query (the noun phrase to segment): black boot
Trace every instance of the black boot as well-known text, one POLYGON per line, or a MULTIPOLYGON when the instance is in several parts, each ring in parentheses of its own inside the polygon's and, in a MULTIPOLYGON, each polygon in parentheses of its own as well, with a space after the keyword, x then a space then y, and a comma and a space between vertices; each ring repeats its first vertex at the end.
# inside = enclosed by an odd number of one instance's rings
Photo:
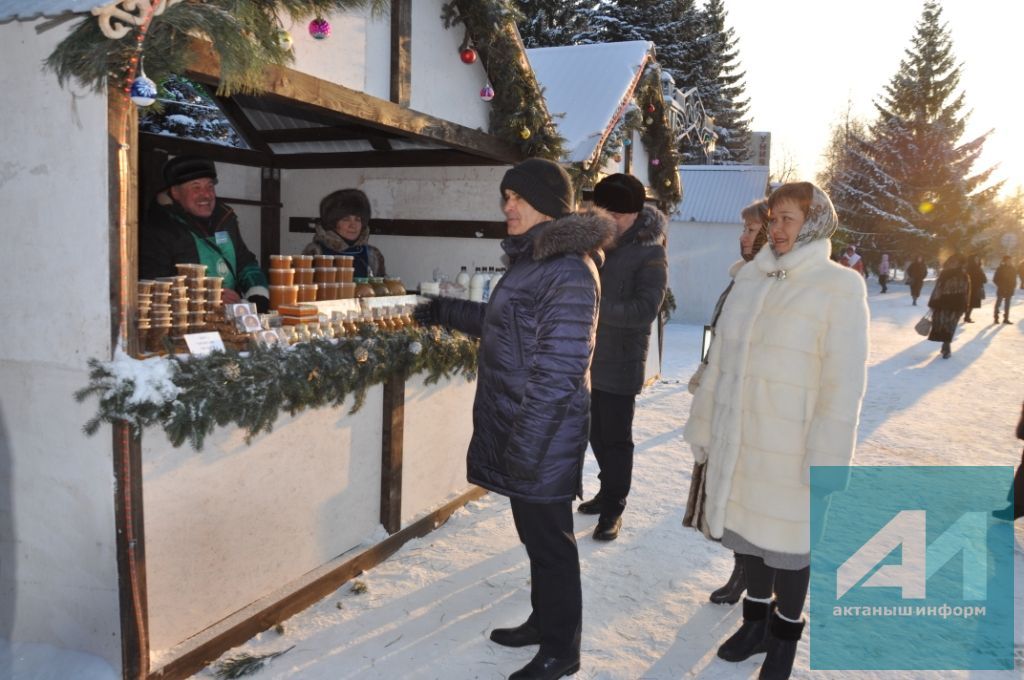
POLYGON ((590 500, 582 502, 577 507, 577 512, 589 515, 599 514, 602 510, 602 501, 601 494, 599 493, 590 500))
POLYGON ((530 619, 517 627, 509 628, 497 628, 492 630, 490 634, 490 639, 500 645, 508 647, 520 647, 540 644, 541 638, 541 634, 538 628, 534 626, 530 619))
POLYGON ((742 661, 755 654, 766 651, 768 631, 768 623, 770 611, 774 609, 774 602, 770 603, 756 602, 744 597, 743 604, 743 622, 739 630, 724 642, 719 648, 717 652, 718 657, 730 662, 737 662, 742 661))
POLYGON ((557 680, 563 677, 573 675, 580 670, 580 658, 578 652, 567 657, 550 657, 539 653, 525 666, 509 676, 509 680, 557 680))
POLYGON ((793 622, 782 619, 776 614, 771 617, 767 646, 767 654, 759 674, 759 680, 786 680, 790 677, 795 657, 797 644, 801 637, 806 621, 793 622))
POLYGON ((734 552, 734 568, 726 584, 711 593, 710 598, 711 602, 717 604, 735 604, 746 589, 746 578, 741 563, 734 552))
POLYGON ((944 359, 948 359, 951 353, 950 342, 943 342, 941 348, 941 357, 944 359))
POLYGON ((593 535, 593 539, 601 541, 611 541, 617 539, 622 522, 621 517, 615 517, 611 518, 601 517, 596 526, 593 535))

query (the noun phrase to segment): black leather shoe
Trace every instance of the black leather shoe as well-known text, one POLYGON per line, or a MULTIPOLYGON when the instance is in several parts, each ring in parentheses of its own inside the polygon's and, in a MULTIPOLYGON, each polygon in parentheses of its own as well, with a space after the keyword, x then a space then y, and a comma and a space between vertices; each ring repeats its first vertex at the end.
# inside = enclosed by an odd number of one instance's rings
POLYGON ((743 605, 743 622, 740 628, 721 645, 716 653, 718 657, 730 662, 740 662, 757 653, 766 652, 767 644, 770 611, 774 608, 774 603, 755 602, 744 598, 743 605))
POLYGON ((775 614, 771 618, 769 634, 766 646, 767 654, 759 673, 759 680, 787 680, 791 674, 798 642, 801 637, 805 622, 793 622, 782 619, 775 614))
POLYGON ((602 507, 602 500, 600 494, 596 494, 591 500, 580 503, 577 507, 577 512, 588 515, 600 514, 602 507))
POLYGON ((551 657, 542 657, 539 652, 527 665, 510 675, 508 680, 557 680, 563 677, 573 675, 580 670, 580 660, 578 654, 567 658, 551 657))
POLYGON ((710 598, 711 602, 717 604, 735 604, 742 595, 746 588, 746 580, 742 565, 734 552, 734 568, 726 584, 711 593, 710 598))
POLYGON ((622 523, 621 517, 616 517, 612 519, 599 519, 594 531, 593 536, 594 540, 607 541, 615 540, 618 536, 619 531, 622 523))
POLYGON ((497 628, 492 630, 490 634, 490 639, 497 644, 508 647, 520 647, 540 644, 541 638, 541 632, 528 621, 518 626, 510 628, 497 628))

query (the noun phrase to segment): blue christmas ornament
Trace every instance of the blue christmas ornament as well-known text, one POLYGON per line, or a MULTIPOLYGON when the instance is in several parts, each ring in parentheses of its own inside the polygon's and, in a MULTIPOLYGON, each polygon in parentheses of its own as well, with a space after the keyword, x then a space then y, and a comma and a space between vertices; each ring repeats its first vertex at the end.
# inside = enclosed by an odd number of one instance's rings
POLYGON ((140 74, 132 82, 129 95, 132 102, 138 106, 143 107, 147 107, 155 102, 158 92, 155 82, 146 76, 144 71, 140 69, 140 74))

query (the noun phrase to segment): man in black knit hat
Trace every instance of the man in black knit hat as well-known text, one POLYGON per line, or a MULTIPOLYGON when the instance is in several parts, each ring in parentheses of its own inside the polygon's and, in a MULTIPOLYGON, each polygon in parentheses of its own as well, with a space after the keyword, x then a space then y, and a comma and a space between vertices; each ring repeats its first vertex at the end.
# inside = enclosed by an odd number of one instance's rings
POLYGON ((590 443, 599 465, 600 490, 594 498, 578 505, 577 512, 600 515, 593 536, 595 540, 609 541, 617 538, 630 487, 634 448, 632 428, 636 396, 643 387, 651 327, 659 312, 667 288, 666 217, 661 211, 645 205, 645 188, 640 181, 630 175, 618 173, 606 177, 595 186, 593 202, 610 213, 617 226, 617 237, 600 272, 602 294, 595 352, 590 374, 592 383, 590 443))
POLYGON ((615 226, 603 211, 586 215, 574 214, 574 193, 568 175, 559 165, 543 159, 529 159, 507 171, 500 185, 508 236, 502 243, 509 267, 486 303, 440 298, 418 310, 417 317, 480 337, 477 389, 473 409, 474 430, 467 457, 468 481, 509 497, 515 526, 530 560, 531 614, 519 627, 492 629, 491 640, 508 647, 539 645, 538 653, 526 666, 509 676, 511 680, 553 680, 579 671, 582 622, 582 598, 579 560, 573 527, 572 500, 581 494, 581 471, 587 445, 590 389, 588 377, 600 298, 598 267, 603 259, 603 248, 614 236, 615 226))
POLYGON ((266 312, 269 306, 268 282, 255 257, 243 241, 235 212, 216 197, 217 172, 213 162, 201 156, 181 155, 168 160, 163 167, 164 189, 150 208, 139 233, 139 277, 145 279, 177 275, 176 263, 195 263, 207 265, 207 276, 223 277, 222 303, 234 303, 245 299, 254 303, 260 312, 266 312))

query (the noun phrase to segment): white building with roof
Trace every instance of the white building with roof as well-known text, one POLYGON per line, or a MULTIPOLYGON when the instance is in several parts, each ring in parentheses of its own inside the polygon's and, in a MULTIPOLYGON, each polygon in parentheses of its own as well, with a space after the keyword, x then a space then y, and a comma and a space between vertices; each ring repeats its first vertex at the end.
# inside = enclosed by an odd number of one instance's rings
POLYGON ((672 321, 703 324, 709 323, 717 299, 729 281, 728 269, 740 256, 738 240, 742 226, 741 212, 744 207, 767 194, 769 170, 767 166, 737 165, 716 165, 712 166, 680 166, 681 180, 685 189, 683 201, 671 217, 669 228, 669 285, 676 299, 677 308, 672 321))

